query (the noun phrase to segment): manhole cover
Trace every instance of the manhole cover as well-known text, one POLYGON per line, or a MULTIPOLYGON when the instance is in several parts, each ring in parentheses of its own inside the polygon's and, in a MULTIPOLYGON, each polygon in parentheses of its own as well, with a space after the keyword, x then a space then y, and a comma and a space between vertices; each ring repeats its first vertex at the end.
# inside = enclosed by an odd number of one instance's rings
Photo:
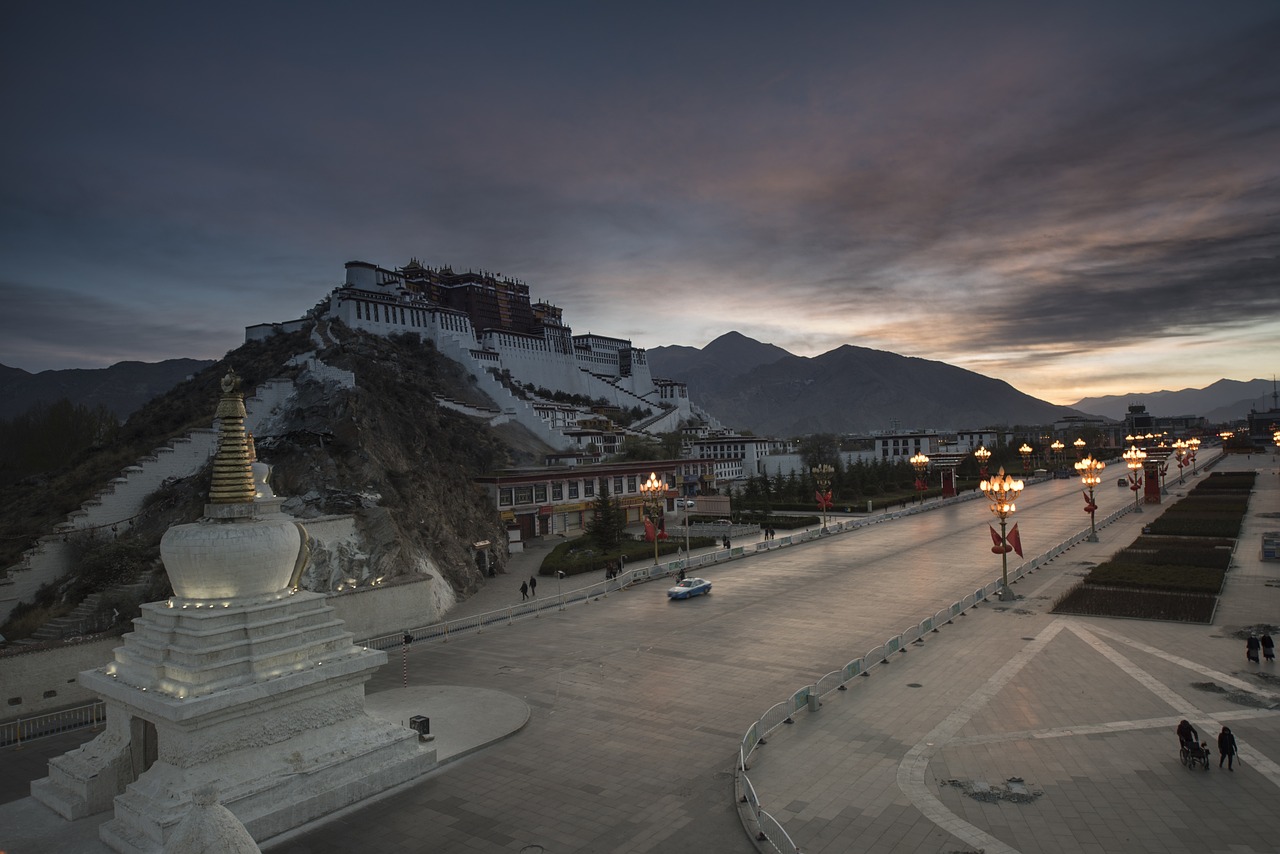
POLYGON ((919 688, 922 687, 922 683, 909 683, 908 682, 907 687, 915 688, 919 688))

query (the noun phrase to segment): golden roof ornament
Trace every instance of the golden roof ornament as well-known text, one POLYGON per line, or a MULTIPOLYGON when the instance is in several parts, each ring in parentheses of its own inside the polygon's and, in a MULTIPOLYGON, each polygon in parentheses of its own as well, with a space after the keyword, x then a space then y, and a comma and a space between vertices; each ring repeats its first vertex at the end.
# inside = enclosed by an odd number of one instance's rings
POLYGON ((222 394, 215 415, 219 419, 220 429, 219 445, 213 464, 213 475, 208 499, 211 504, 253 504, 256 492, 251 465, 253 454, 244 427, 245 409, 240 377, 230 368, 221 381, 222 394))

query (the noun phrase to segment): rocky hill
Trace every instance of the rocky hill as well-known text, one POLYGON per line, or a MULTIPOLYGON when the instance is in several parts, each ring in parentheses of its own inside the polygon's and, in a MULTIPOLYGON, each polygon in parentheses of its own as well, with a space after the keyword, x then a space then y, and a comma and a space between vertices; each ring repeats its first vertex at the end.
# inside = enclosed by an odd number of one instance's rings
MULTIPOLYGON (((333 323, 327 330, 329 345, 316 351, 309 330, 244 345, 146 405, 127 420, 118 446, 94 449, 56 473, 28 480, 0 492, 0 566, 10 566, 22 550, 129 464, 168 439, 211 424, 221 378, 231 366, 244 378, 246 390, 274 377, 294 377, 296 392, 270 420, 268 432, 257 436, 261 459, 273 465, 272 485, 278 495, 288 497, 287 510, 302 519, 349 513, 354 519, 355 540, 346 546, 358 559, 359 577, 394 577, 429 572, 447 580, 457 598, 464 598, 481 584, 471 543, 480 540, 505 543, 505 531, 492 504, 471 480, 492 468, 527 462, 547 449, 521 429, 508 425, 495 432, 484 421, 438 405, 438 396, 492 407, 459 366, 413 336, 391 339, 362 334, 333 323), (295 356, 309 352, 323 364, 355 375, 354 388, 328 382, 308 371, 295 356)), ((194 521, 201 514, 210 476, 207 471, 168 485, 152 496, 128 540, 155 560, 160 536, 169 525, 194 521)), ((315 575, 313 589, 326 590, 326 579, 315 575)), ((496 557, 501 570, 506 555, 500 548, 496 557)), ((151 598, 167 595, 153 587, 151 598)))
POLYGON ((848 345, 810 359, 732 332, 702 348, 653 348, 647 352, 653 374, 686 382, 692 399, 729 425, 759 434, 789 437, 818 432, 849 433, 891 429, 895 424, 904 429, 961 429, 1003 424, 1046 424, 1075 412, 1019 392, 1007 383, 943 363, 848 345))
POLYGON ((92 408, 101 404, 122 420, 152 399, 213 363, 209 361, 180 358, 154 363, 126 361, 101 369, 81 369, 51 370, 34 373, 0 364, 0 419, 9 419, 26 412, 39 403, 51 403, 64 399, 92 408))

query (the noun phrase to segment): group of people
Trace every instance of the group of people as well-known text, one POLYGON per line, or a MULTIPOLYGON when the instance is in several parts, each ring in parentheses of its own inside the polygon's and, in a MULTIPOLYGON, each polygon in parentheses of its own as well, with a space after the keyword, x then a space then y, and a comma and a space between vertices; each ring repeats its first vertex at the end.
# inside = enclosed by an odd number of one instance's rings
POLYGON ((1275 658, 1273 637, 1268 633, 1264 633, 1260 638, 1252 632, 1246 641, 1246 652, 1247 660, 1255 664, 1259 663, 1259 651, 1267 662, 1274 662, 1275 658))
MULTIPOLYGON (((1181 746, 1194 754, 1197 750, 1205 753, 1206 765, 1209 754, 1207 742, 1202 742, 1196 729, 1184 718, 1175 729, 1181 746)), ((1225 761, 1229 771, 1233 771, 1234 759, 1237 753, 1237 747, 1235 739, 1229 727, 1223 726, 1217 738, 1218 750, 1220 756, 1219 765, 1220 769, 1225 761)))
POLYGON ((765 527, 763 531, 763 536, 765 540, 774 540, 776 531, 771 527, 765 527))
POLYGON ((529 599, 531 595, 536 598, 536 584, 537 586, 536 576, 531 576, 527 582, 522 582, 520 589, 522 596, 522 601, 529 599))

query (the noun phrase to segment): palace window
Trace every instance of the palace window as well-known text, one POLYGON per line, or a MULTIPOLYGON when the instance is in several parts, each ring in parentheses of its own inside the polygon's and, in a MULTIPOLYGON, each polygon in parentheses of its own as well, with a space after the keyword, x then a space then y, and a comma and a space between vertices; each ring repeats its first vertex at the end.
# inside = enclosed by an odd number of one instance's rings
POLYGON ((536 503, 543 504, 547 502, 547 484, 539 484, 534 486, 534 499, 536 503))
POLYGON ((583 482, 583 496, 589 498, 594 497, 595 491, 595 485, 593 480, 587 480, 583 482))
POLYGON ((559 501, 563 500, 563 483, 558 482, 551 484, 551 497, 553 501, 559 501))
POLYGON ((576 481, 570 481, 568 484, 568 499, 579 499, 579 483, 576 481))
POLYGON ((533 503, 533 488, 529 486, 515 488, 515 501, 517 505, 526 505, 533 503))
POLYGON ((510 488, 504 488, 499 490, 499 506, 506 507, 512 506, 513 502, 513 490, 510 488))

